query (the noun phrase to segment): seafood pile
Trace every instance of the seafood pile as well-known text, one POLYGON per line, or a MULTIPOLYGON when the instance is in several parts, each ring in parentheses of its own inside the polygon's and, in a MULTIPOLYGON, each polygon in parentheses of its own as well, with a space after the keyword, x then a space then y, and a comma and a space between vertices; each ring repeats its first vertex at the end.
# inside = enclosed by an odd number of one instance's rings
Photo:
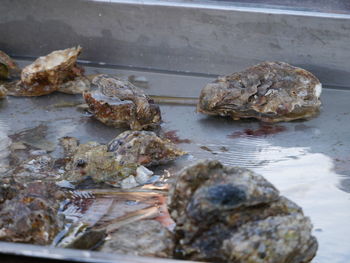
MULTIPOLYGON (((312 235, 312 224, 297 204, 279 194, 278 190, 263 177, 245 168, 224 166, 219 161, 206 160, 193 163, 176 173, 170 173, 162 167, 187 154, 175 144, 182 141, 173 134, 164 132, 161 126, 162 121, 160 107, 140 88, 128 81, 109 75, 84 76, 84 69, 77 64, 77 59, 82 50, 80 46, 53 52, 36 60, 22 70, 4 53, 0 51, 0 98, 11 96, 43 96, 57 91, 72 94, 81 94, 92 117, 106 125, 130 129, 122 132, 107 144, 94 141, 82 143, 75 137, 60 137, 61 150, 59 156, 52 154, 51 144, 40 137, 43 126, 36 128, 37 141, 27 140, 25 131, 9 137, 2 145, 3 150, 0 160, 0 240, 53 246, 65 248, 90 249, 114 253, 216 262, 246 263, 250 262, 285 263, 309 263, 315 255, 318 247, 316 238, 312 235), (164 174, 158 174, 161 168, 164 174)), ((275 122, 309 118, 316 115, 320 109, 321 82, 308 71, 280 62, 264 62, 243 71, 222 77, 209 84, 201 91, 197 111, 211 115, 228 116, 235 120, 253 118, 266 122, 275 122)))

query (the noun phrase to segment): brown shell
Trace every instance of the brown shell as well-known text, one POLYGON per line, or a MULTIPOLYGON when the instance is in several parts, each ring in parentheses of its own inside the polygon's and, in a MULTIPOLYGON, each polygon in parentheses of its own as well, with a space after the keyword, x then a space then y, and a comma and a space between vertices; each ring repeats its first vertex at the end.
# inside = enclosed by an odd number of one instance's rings
POLYGON ((178 256, 182 258, 201 261, 243 263, 247 262, 266 263, 278 263, 282 262, 305 263, 311 261, 317 250, 317 242, 312 233, 312 225, 309 218, 304 216, 301 208, 291 201, 280 195, 277 189, 263 177, 245 168, 224 166, 219 161, 202 161, 187 167, 179 173, 175 185, 171 188, 169 206, 171 216, 176 223, 175 232, 178 256))
POLYGON ((11 95, 20 96, 39 96, 49 94, 59 89, 60 85, 65 82, 73 79, 81 75, 81 71, 76 65, 77 58, 81 51, 81 47, 75 47, 62 50, 54 51, 46 56, 40 57, 31 64, 27 66, 22 70, 21 77, 21 81, 16 83, 12 89, 11 95))
POLYGON ((6 97, 7 91, 4 87, 0 86, 0 99, 6 97))
POLYGON ((264 62, 246 69, 244 71, 236 73, 216 79, 213 83, 208 84, 201 92, 197 110, 200 112, 211 115, 229 116, 236 120, 243 118, 255 118, 265 122, 292 121, 290 120, 310 118, 319 112, 321 103, 319 97, 321 92, 322 86, 319 80, 312 74, 304 69, 298 68, 282 62, 264 62))
POLYGON ((0 79, 10 79, 19 77, 21 71, 17 64, 10 58, 7 54, 0 50, 0 79))
POLYGON ((100 121, 107 125, 119 127, 122 126, 128 126, 134 130, 140 130, 154 127, 159 125, 161 121, 161 113, 158 105, 154 104, 153 100, 148 97, 143 91, 127 81, 105 75, 100 75, 93 79, 92 83, 98 87, 98 89, 91 92, 84 92, 84 98, 89 107, 90 112, 100 121))
POLYGON ((186 153, 179 149, 170 141, 166 139, 162 139, 155 134, 154 132, 150 131, 125 131, 118 136, 114 139, 108 144, 108 151, 113 152, 116 158, 120 164, 136 163, 140 165, 149 166, 167 162, 175 159, 180 156, 184 155, 186 153))

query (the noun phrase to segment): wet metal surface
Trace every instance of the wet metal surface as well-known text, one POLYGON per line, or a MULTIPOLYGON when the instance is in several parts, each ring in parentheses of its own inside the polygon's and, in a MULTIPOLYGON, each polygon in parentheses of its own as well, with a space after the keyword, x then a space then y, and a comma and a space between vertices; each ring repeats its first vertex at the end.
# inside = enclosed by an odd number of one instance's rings
MULTIPOLYGON (((222 1, 186 0, 73 0, 32 0, 29 6, 26 0, 1 0, 0 11, 0 48, 11 55, 36 57, 40 55, 45 55, 54 50, 80 45, 84 48, 81 59, 118 65, 186 72, 195 72, 205 74, 227 74, 241 70, 248 66, 267 60, 276 61, 280 60, 309 70, 320 78, 321 82, 334 85, 350 86, 349 76, 350 60, 350 29, 349 25, 350 15, 346 12, 348 5, 334 1, 327 1, 327 6, 319 12, 310 12, 296 7, 311 6, 313 11, 323 4, 314 5, 310 3, 290 6, 290 2, 306 2, 304 1, 280 1, 280 7, 274 8, 270 6, 257 6, 255 2, 275 3, 278 1, 249 1, 251 5, 222 1), (282 2, 291 7, 287 10, 282 2), (341 8, 342 12, 335 12, 341 8)), ((187 87, 178 87, 185 92, 187 87)))
MULTIPOLYGON (((178 145, 189 152, 189 156, 174 163, 172 170, 179 169, 185 164, 197 159, 211 158, 220 160, 226 164, 248 167, 260 173, 277 186, 281 193, 301 206, 314 224, 314 234, 318 239, 320 247, 313 263, 346 262, 350 257, 350 229, 348 225, 350 218, 350 183, 350 109, 349 104, 350 90, 324 89, 321 97, 323 105, 320 115, 308 121, 298 121, 287 123, 279 123, 271 127, 265 127, 255 121, 233 121, 227 118, 211 117, 195 113, 195 106, 161 105, 164 123, 161 125, 165 132, 177 130, 176 135, 184 142, 178 145)), ((66 102, 82 102, 81 96, 68 95, 56 93, 48 96, 33 98, 23 98, 9 97, 5 100, 0 101, 0 147, 5 149, 9 141, 7 135, 14 140, 22 134, 21 140, 30 140, 30 132, 35 137, 40 129, 42 140, 53 143, 53 154, 59 154, 59 147, 55 146, 61 136, 74 136, 85 142, 92 140, 105 143, 119 134, 122 130, 105 126, 74 106, 62 107, 66 102)), ((197 97, 202 86, 212 78, 184 75, 177 75, 116 69, 88 68, 86 73, 111 73, 127 79, 132 75, 141 82, 147 82, 145 89, 148 94, 159 95, 197 97), (189 88, 179 90, 179 86, 189 88)), ((22 65, 29 62, 22 61, 22 65)))

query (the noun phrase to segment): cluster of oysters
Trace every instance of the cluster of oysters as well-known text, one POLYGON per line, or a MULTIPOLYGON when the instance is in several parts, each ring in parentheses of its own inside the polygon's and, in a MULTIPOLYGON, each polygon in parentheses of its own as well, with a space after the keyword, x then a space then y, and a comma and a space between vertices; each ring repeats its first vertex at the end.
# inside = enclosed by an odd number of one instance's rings
MULTIPOLYGON (((16 168, 10 171, 11 177, 3 177, 0 189, 0 240, 48 245, 53 242, 56 246, 79 248, 95 248, 107 232, 110 237, 99 249, 103 251, 217 262, 269 262, 307 263, 311 261, 317 250, 317 240, 311 235, 312 227, 310 219, 304 216, 301 208, 280 194, 274 186, 261 176, 247 169, 225 166, 217 161, 201 161, 184 168, 169 185, 168 211, 163 201, 161 213, 168 215, 167 223, 152 220, 148 217, 119 226, 108 232, 100 227, 95 229, 99 219, 89 226, 75 222, 63 236, 63 219, 56 216, 61 209, 59 203, 67 198, 67 193, 57 186, 58 179, 79 185, 88 178, 96 183, 119 188, 129 189, 146 185, 152 185, 153 167, 173 160, 185 154, 173 143, 151 130, 160 126, 162 120, 159 106, 141 89, 128 82, 110 75, 85 76, 84 71, 76 62, 82 48, 76 47, 53 52, 35 61, 21 70, 11 58, 0 51, 0 98, 10 96, 42 96, 56 91, 74 94, 82 94, 89 110, 95 118, 107 125, 132 129, 122 133, 106 145, 95 142, 80 144, 77 139, 69 137, 62 138, 61 142, 64 152, 64 158, 55 160, 47 155, 35 156, 31 154, 17 161, 16 168), (40 182, 27 181, 39 173, 48 180, 40 182)), ((275 122, 309 118, 316 115, 320 108, 321 83, 315 76, 305 70, 280 62, 264 62, 240 72, 219 78, 202 89, 196 110, 209 115, 228 116, 235 120, 246 118, 253 118, 266 122, 275 122)))

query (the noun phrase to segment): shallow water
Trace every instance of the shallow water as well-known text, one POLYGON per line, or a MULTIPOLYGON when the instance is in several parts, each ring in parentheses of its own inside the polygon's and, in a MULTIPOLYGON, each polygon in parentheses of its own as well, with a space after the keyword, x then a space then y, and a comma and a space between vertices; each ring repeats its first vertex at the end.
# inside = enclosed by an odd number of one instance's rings
MULTIPOLYGON (((320 115, 312 120, 277 124, 283 128, 265 128, 255 121, 233 121, 226 118, 209 117, 196 113, 193 106, 161 105, 164 122, 161 127, 166 131, 176 131, 176 135, 181 139, 187 139, 191 143, 180 143, 180 147, 189 152, 189 155, 172 164, 170 171, 177 170, 194 160, 209 158, 221 160, 224 164, 248 167, 261 174, 277 186, 281 193, 297 203, 303 208, 306 215, 310 217, 314 225, 314 234, 319 242, 319 250, 313 263, 346 262, 350 257, 350 229, 347 225, 350 220, 350 151, 350 91, 342 90, 325 89, 322 95, 323 107, 320 115)), ((53 156, 59 156, 60 149, 57 145, 59 138, 65 136, 76 136, 84 143, 91 140, 106 143, 119 134, 123 130, 107 127, 75 107, 63 107, 64 103, 82 101, 81 96, 57 94, 35 98, 19 98, 11 97, 0 102, 0 166, 4 159, 9 141, 8 134, 12 139, 34 144, 40 130, 40 139, 37 146, 46 149, 53 150, 53 156)), ((131 75, 148 80, 147 92, 159 96, 180 96, 195 97, 204 84, 211 80, 207 78, 134 71, 97 68, 89 68, 87 73, 113 73, 127 79, 131 75), (185 86, 189 87, 183 91, 177 88, 185 86)))

